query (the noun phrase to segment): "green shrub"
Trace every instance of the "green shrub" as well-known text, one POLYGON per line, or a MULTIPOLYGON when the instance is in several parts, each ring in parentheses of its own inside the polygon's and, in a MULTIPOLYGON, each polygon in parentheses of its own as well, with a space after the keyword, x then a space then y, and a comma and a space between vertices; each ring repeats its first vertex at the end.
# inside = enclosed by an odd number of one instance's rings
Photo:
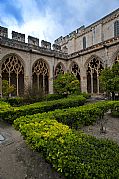
POLYGON ((24 100, 23 97, 14 97, 16 98, 12 98, 2 99, 6 102, 7 102, 12 106, 20 106, 24 104, 24 100))
POLYGON ((119 101, 115 102, 115 103, 112 108, 111 110, 111 114, 114 118, 115 117, 119 118, 119 101))
POLYGON ((39 120, 44 119, 47 117, 56 119, 58 122, 62 122, 62 123, 67 125, 73 128, 77 129, 77 128, 85 125, 89 125, 95 122, 99 119, 103 117, 104 113, 108 111, 108 110, 112 108, 115 102, 113 101, 102 101, 104 102, 99 102, 82 106, 73 108, 65 109, 60 110, 60 109, 46 113, 32 115, 27 117, 27 115, 25 118, 23 117, 16 119, 14 123, 15 126, 18 130, 20 123, 22 126, 22 123, 29 123, 30 121, 35 122, 39 120))
POLYGON ((91 94, 84 92, 82 92, 81 95, 82 95, 87 99, 91 97, 91 94))
POLYGON ((56 170, 64 175, 67 179, 75 179, 84 178, 88 179, 97 178, 103 179, 110 178, 110 179, 115 178, 119 178, 119 146, 113 142, 106 140, 97 139, 94 137, 89 136, 83 133, 75 133, 67 126, 57 122, 56 120, 47 118, 43 120, 42 119, 37 122, 27 124, 23 124, 20 126, 20 130, 26 141, 31 147, 34 151, 35 150, 42 152, 47 161, 51 163, 56 170))
POLYGON ((64 95, 58 94, 48 94, 45 98, 44 96, 44 100, 51 101, 60 99, 66 97, 64 95))
POLYGON ((1 100, 0 101, 0 111, 4 109, 7 109, 11 107, 9 103, 8 105, 8 103, 1 100))
POLYGON ((10 108, 8 111, 8 109, 3 112, 0 111, 0 116, 5 120, 11 123, 17 118, 21 116, 30 115, 38 113, 49 112, 47 111, 52 111, 59 108, 60 109, 61 109, 77 106, 83 105, 86 100, 84 97, 79 95, 80 96, 77 96, 73 98, 60 99, 58 100, 42 102, 32 104, 18 107, 10 108))

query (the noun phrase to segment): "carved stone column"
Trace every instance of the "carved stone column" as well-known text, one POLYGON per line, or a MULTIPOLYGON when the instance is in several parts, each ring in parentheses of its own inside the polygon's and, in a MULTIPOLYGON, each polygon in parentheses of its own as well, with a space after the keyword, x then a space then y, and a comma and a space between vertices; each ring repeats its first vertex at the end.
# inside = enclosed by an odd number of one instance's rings
POLYGON ((93 74, 91 69, 91 94, 93 94, 93 74))
POLYGON ((49 79, 49 94, 53 94, 53 77, 52 77, 50 78, 49 79))
POLYGON ((80 80, 81 92, 87 92, 87 74, 85 69, 83 68, 85 67, 81 67, 80 70, 80 80))
POLYGON ((30 83, 31 79, 30 80, 29 76, 24 76, 24 94, 27 94, 29 89, 31 88, 31 81, 30 83))
POLYGON ((97 92, 99 95, 99 75, 97 71, 97 92))

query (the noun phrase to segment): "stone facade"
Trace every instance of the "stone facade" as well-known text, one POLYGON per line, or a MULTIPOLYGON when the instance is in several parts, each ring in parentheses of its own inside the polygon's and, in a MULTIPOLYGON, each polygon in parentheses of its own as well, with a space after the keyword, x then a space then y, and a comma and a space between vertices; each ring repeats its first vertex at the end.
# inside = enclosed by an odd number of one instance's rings
POLYGON ((12 31, 12 39, 8 39, 8 29, 0 26, 0 93, 2 97, 2 79, 5 79, 9 81, 9 84, 14 84, 16 88, 16 94, 17 96, 21 95, 21 91, 25 92, 29 87, 31 88, 35 87, 39 89, 40 88, 46 93, 53 93, 53 80, 59 73, 69 71, 75 74, 80 81, 81 87, 82 92, 100 93, 99 82, 99 77, 101 70, 107 66, 112 66, 113 63, 115 63, 115 60, 119 60, 119 9, 96 22, 86 28, 83 26, 71 33, 65 37, 61 37, 57 39, 51 49, 51 43, 43 40, 41 42, 41 48, 39 45, 39 39, 34 37, 28 36, 28 43, 25 43, 25 35, 17 32, 12 31), (116 21, 116 26, 114 25, 116 21))

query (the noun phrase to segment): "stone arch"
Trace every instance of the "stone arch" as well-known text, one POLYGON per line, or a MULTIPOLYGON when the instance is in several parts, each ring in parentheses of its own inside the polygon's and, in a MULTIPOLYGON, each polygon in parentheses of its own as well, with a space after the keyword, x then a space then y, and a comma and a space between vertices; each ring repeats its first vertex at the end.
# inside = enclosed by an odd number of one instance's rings
POLYGON ((91 55, 86 61, 84 65, 85 69, 87 69, 87 67, 90 62, 93 58, 97 59, 103 63, 102 57, 101 59, 99 56, 98 56, 94 54, 95 55, 91 55))
POLYGON ((92 56, 94 57, 90 58, 86 64, 87 78, 87 89, 88 93, 97 93, 100 94, 98 93, 102 91, 100 91, 99 80, 99 76, 102 69, 104 69, 102 60, 96 56, 92 56))
POLYGON ((70 72, 74 74, 78 79, 80 82, 80 69, 77 63, 73 61, 71 64, 69 70, 70 68, 70 72))
POLYGON ((56 78, 58 74, 64 74, 65 70, 64 64, 61 62, 60 62, 56 65, 55 70, 55 78, 56 78))
POLYGON ((114 63, 119 62, 119 47, 116 52, 112 55, 111 60, 111 67, 114 63))
POLYGON ((36 87, 35 88, 34 90, 39 93, 41 92, 45 94, 47 94, 49 91, 49 66, 45 60, 43 59, 37 59, 39 60, 35 61, 32 67, 32 88, 36 87))
POLYGON ((9 85, 14 85, 16 90, 15 91, 15 92, 9 95, 14 96, 19 96, 23 95, 24 91, 24 64, 23 60, 19 55, 12 53, 10 54, 8 54, 4 56, 1 62, 1 68, 2 80, 7 80, 9 83, 9 85))

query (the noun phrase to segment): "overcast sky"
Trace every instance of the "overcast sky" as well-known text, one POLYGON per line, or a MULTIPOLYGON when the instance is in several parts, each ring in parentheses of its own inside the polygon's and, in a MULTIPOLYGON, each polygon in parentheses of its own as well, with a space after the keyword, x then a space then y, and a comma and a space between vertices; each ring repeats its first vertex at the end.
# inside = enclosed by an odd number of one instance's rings
POLYGON ((38 38, 41 40, 39 41, 44 40, 52 42, 56 39, 61 36, 64 36, 75 30, 81 26, 83 25, 87 26, 103 17, 104 16, 110 13, 116 9, 119 8, 119 0, 0 0, 0 26, 8 27, 9 29, 9 36, 11 39, 11 34, 12 30, 22 33, 26 33, 26 43, 27 41, 27 35, 30 35, 38 38))

